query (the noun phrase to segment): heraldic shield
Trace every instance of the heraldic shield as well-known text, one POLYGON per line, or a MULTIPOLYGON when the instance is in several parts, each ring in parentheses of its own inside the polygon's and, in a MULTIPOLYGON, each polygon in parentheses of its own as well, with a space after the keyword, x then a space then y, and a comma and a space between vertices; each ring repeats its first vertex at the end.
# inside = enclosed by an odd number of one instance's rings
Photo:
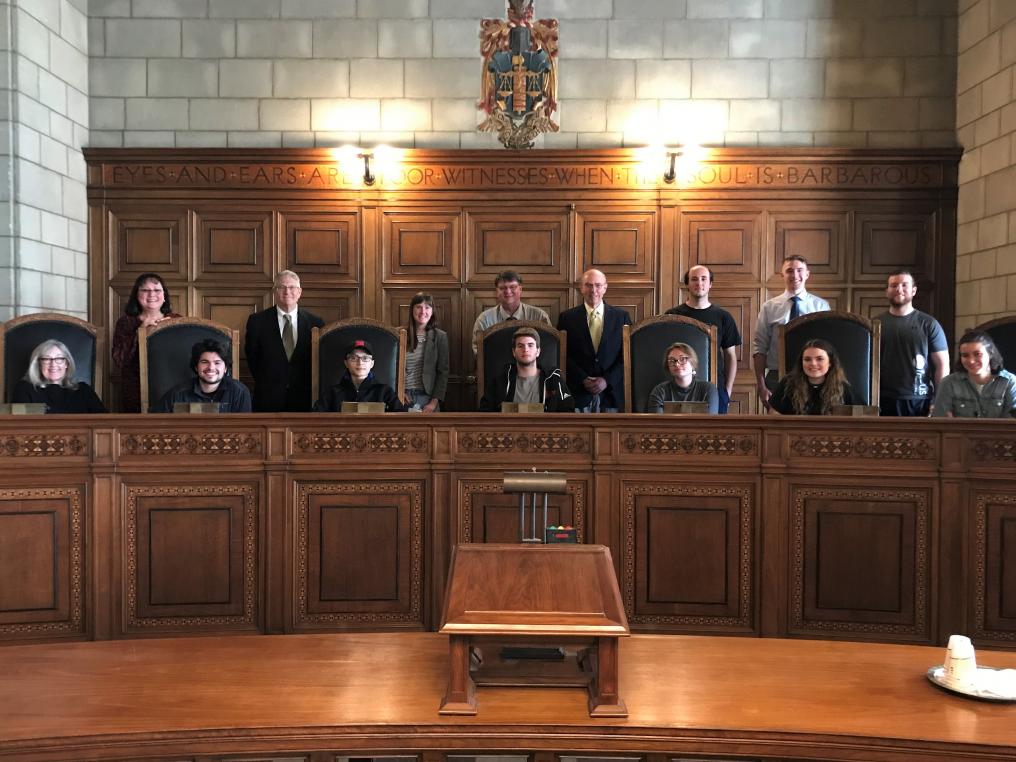
POLYGON ((557 38, 558 23, 556 19, 533 20, 533 0, 509 0, 507 19, 485 19, 481 21, 482 97, 477 106, 489 115, 477 130, 485 132, 497 131, 500 142, 508 149, 532 148, 536 137, 544 132, 556 132, 559 128, 552 117, 557 105, 557 38))

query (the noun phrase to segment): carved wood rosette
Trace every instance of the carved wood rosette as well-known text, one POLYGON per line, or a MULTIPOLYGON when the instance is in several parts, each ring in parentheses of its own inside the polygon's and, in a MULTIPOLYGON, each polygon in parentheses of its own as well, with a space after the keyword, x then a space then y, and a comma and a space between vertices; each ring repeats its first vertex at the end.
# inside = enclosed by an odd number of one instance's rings
POLYGON ((123 534, 126 547, 126 562, 123 581, 126 634, 187 630, 205 633, 258 629, 259 607, 259 534, 257 486, 249 484, 210 484, 191 486, 126 485, 123 534))
POLYGON ((31 457, 85 456, 89 454, 88 440, 83 436, 72 434, 41 434, 11 435, 0 437, 0 457, 9 457, 14 458, 31 457))
POLYGON ((758 456, 760 447, 758 434, 739 433, 725 434, 668 433, 657 430, 652 432, 628 432, 620 434, 620 444, 622 451, 627 454, 646 455, 707 455, 758 456))
POLYGON ((1010 467, 1016 462, 1016 437, 1011 438, 993 437, 971 437, 970 450, 979 465, 986 464, 1010 467))
POLYGON ((821 435, 795 435, 790 438, 790 448, 793 454, 800 456, 826 458, 856 458, 882 460, 916 460, 936 462, 939 456, 937 439, 887 435, 883 436, 821 435))
POLYGON ((85 567, 84 492, 82 487, 0 489, 0 623, 0 640, 85 636, 85 567))
POLYGON ((1016 545, 1016 492, 979 491, 975 493, 973 566, 974 582, 972 635, 977 639, 1011 644, 1016 641, 1016 554, 1013 550, 1016 545))
POLYGON ((424 483, 419 481, 379 482, 301 482, 296 484, 295 561, 292 583, 295 590, 292 630, 313 631, 344 629, 423 629, 423 558, 424 554, 423 499, 424 483))
POLYGON ((558 455, 591 453, 591 436, 587 433, 530 432, 522 433, 471 432, 456 436, 457 448, 460 452, 475 454, 515 453, 558 455))
MULTIPOLYGON (((483 542, 519 542, 519 495, 504 495, 501 480, 465 479, 458 482, 459 507, 457 541, 462 543, 483 542)), ((578 543, 584 543, 586 536, 586 484, 582 481, 568 481, 566 495, 550 495, 548 503, 548 524, 563 524, 575 526, 578 543)), ((542 520, 542 498, 537 505, 537 521, 542 520)), ((528 518, 530 509, 530 499, 527 495, 526 514, 528 518)))
POLYGON ((791 485, 790 587, 790 611, 788 632, 793 635, 817 635, 927 642, 931 641, 930 598, 931 490, 902 488, 864 489, 844 487, 805 487, 791 485))
POLYGON ((406 453, 427 454, 429 446, 429 440, 425 432, 412 431, 406 432, 363 433, 325 432, 310 432, 297 435, 294 439, 294 449, 297 454, 355 454, 372 453, 381 454, 406 453))
POLYGON ((622 486, 621 541, 621 590, 630 624, 652 629, 685 628, 713 631, 754 632, 755 560, 755 487, 749 484, 718 487, 704 487, 681 484, 644 484, 624 482, 622 486), (695 575, 687 574, 687 563, 695 563, 695 575), (699 568, 704 563, 709 569, 699 568))

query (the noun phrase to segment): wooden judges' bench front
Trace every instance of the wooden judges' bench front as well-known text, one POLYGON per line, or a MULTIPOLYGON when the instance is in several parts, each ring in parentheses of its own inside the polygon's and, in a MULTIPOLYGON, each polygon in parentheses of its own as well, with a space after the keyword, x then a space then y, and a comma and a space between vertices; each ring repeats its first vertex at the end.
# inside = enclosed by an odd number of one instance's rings
POLYGON ((0 642, 180 635, 437 629, 450 552, 455 543, 512 542, 517 539, 517 497, 500 493, 505 469, 552 468, 567 473, 568 493, 551 497, 550 522, 576 526, 580 540, 609 546, 633 632, 704 633, 941 644, 950 632, 967 632, 980 646, 1016 646, 1016 427, 1011 421, 893 420, 832 418, 591 416, 474 416, 447 414, 367 416, 308 415, 7 417, 0 430, 0 642))

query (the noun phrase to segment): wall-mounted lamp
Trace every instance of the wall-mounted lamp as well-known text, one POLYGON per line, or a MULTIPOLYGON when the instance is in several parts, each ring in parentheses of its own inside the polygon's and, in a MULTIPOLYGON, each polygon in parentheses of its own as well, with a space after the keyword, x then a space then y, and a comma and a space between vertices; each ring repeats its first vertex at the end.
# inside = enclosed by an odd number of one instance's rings
POLYGON ((668 151, 667 154, 669 161, 669 166, 667 170, 663 175, 664 182, 668 184, 673 184, 676 179, 676 160, 681 155, 681 151, 668 151))
POLYGON ((376 178, 372 172, 370 166, 370 160, 373 156, 372 152, 366 151, 358 154, 358 157, 363 159, 364 165, 363 181, 365 186, 372 186, 375 184, 376 178))

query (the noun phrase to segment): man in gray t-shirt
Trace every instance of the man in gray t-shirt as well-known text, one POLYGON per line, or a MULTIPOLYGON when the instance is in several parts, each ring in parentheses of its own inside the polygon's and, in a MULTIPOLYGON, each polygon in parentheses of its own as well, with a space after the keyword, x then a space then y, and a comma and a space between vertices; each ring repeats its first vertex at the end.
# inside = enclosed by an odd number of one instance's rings
POLYGON ((898 270, 889 276, 887 291, 890 307, 889 311, 877 317, 881 323, 880 378, 880 413, 884 416, 926 416, 930 414, 934 390, 949 371, 948 345, 942 327, 935 318, 914 308, 912 303, 916 290, 912 273, 898 270))

